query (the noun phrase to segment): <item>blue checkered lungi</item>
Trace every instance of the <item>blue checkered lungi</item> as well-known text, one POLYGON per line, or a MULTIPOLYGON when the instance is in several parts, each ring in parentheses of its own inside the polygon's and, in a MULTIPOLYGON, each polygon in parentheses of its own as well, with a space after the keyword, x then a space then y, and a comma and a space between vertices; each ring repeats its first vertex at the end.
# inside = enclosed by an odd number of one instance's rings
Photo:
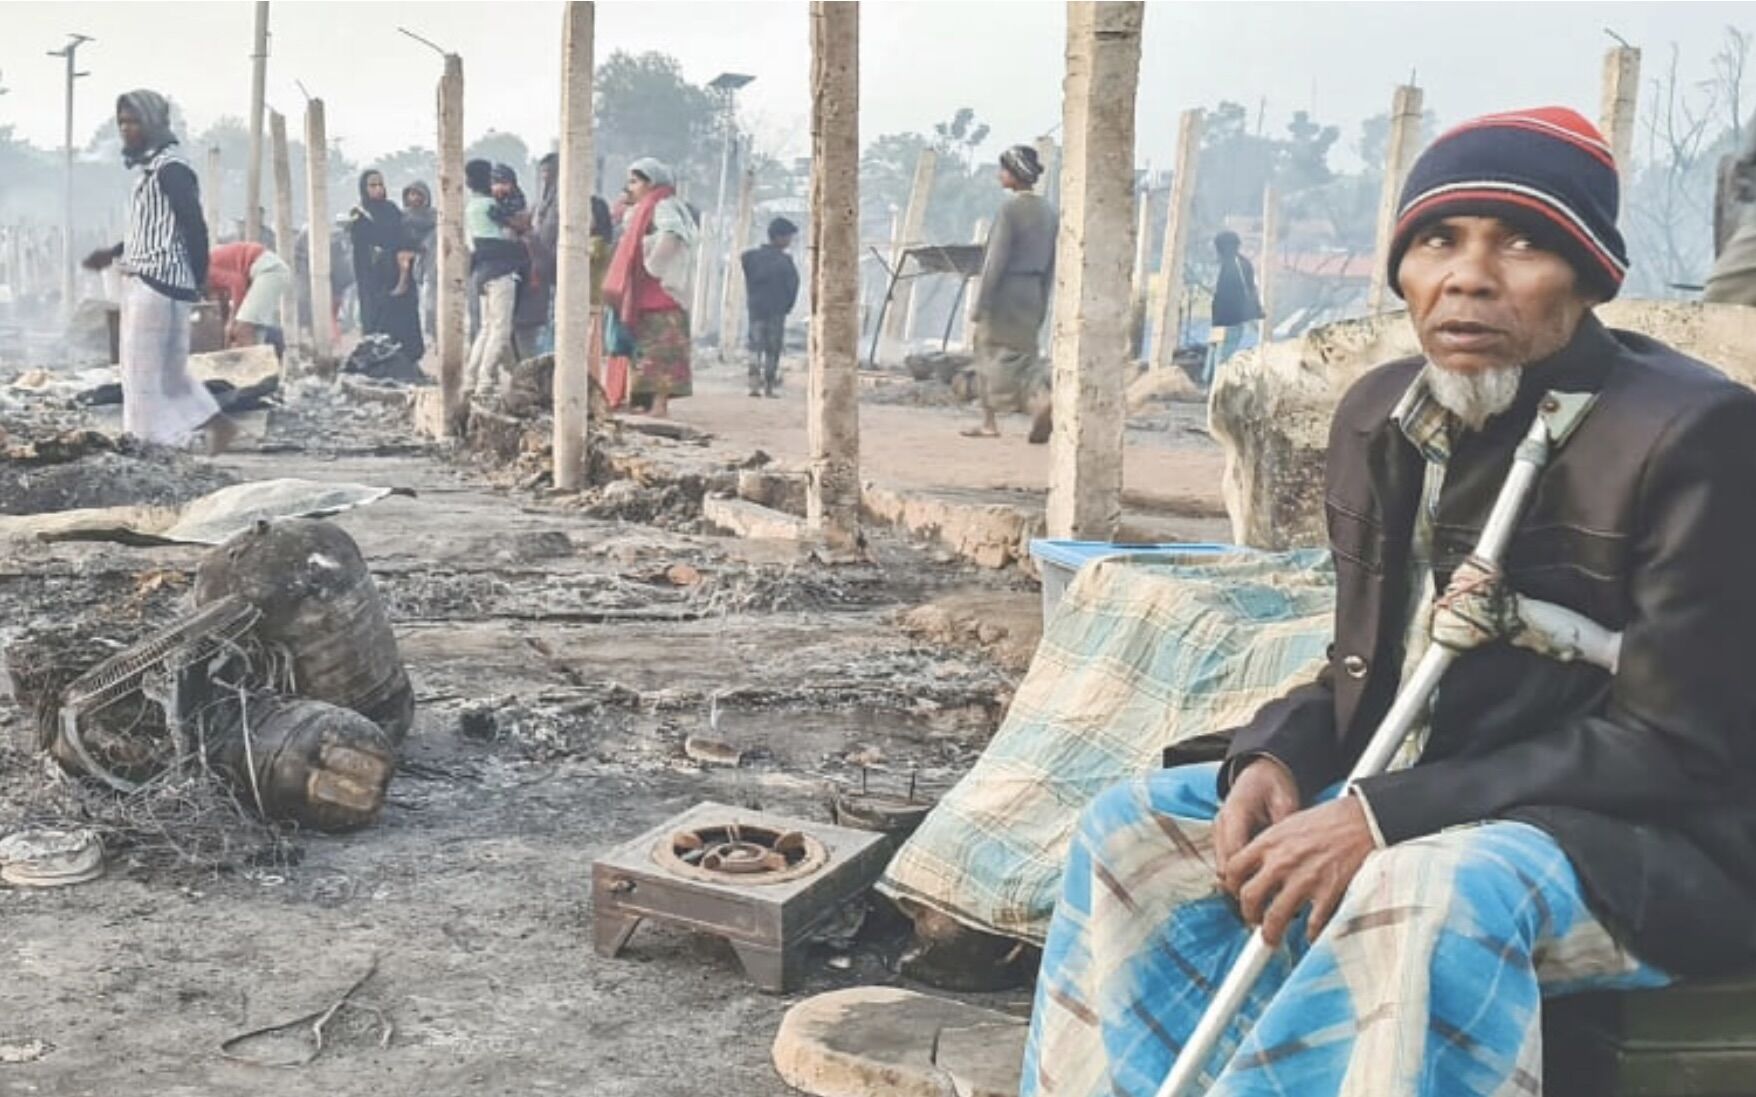
MULTIPOLYGON (((1208 1094, 1301 1097, 1457 1097, 1541 1092, 1540 1000, 1544 995, 1665 985, 1670 978, 1629 954, 1591 914, 1569 861, 1547 833, 1521 822, 1489 822, 1407 842, 1369 856, 1319 941, 1308 943, 1301 915, 1207 1068, 1208 1094)), ((1093 801, 1081 818, 1044 950, 1020 1097, 1152 1097, 1249 934, 1216 883, 1209 827, 1219 808, 1216 765, 1165 770, 1112 788, 1093 801)))

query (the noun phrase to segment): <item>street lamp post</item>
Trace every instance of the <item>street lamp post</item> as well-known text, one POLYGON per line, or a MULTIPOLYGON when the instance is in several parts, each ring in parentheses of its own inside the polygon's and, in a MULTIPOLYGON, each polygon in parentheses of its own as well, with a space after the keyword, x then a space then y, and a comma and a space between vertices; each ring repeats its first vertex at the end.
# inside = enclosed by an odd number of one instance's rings
POLYGON ((76 79, 89 74, 76 70, 76 52, 79 46, 94 39, 79 33, 70 33, 68 43, 60 50, 48 51, 48 55, 65 58, 64 180, 62 236, 62 302, 64 318, 71 319, 75 305, 75 259, 73 237, 73 118, 74 86, 76 79))
MULTIPOLYGON (((723 112, 722 124, 723 132, 722 157, 719 173, 714 216, 715 238, 707 243, 719 258, 716 268, 722 281, 727 276, 726 272, 730 259, 724 255, 724 244, 735 235, 727 232, 726 207, 728 177, 733 145, 736 140, 735 98, 737 91, 756 79, 751 75, 727 72, 715 77, 707 86, 720 95, 723 112)), ((717 316, 713 326, 716 333, 723 333, 724 316, 717 316)), ((709 309, 722 295, 709 294, 709 309)), ((705 331, 706 326, 704 322, 697 330, 705 331)), ((697 321, 705 321, 707 317, 699 317, 697 321)))

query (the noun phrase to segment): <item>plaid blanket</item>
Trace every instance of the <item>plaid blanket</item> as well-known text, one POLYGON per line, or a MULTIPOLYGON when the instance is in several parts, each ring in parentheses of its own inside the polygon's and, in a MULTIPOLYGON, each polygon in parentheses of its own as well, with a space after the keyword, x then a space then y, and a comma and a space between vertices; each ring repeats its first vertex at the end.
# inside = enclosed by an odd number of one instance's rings
POLYGON ((1114 557, 1083 568, 1062 599, 1002 727, 975 766, 939 804, 889 865, 878 889, 893 898, 916 901, 975 928, 1040 944, 1045 938, 1079 812, 1105 788, 1159 767, 1165 746, 1246 722, 1262 704, 1316 675, 1332 632, 1333 576, 1326 551, 1295 553, 1114 557))

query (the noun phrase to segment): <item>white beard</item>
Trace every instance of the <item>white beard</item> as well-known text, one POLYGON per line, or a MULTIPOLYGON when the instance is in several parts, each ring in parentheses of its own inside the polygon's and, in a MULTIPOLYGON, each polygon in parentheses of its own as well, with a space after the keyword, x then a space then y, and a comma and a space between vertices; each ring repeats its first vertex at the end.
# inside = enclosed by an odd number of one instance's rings
POLYGON ((1426 372, 1429 390, 1435 400, 1471 430, 1479 430, 1492 417, 1508 409, 1517 397, 1522 368, 1514 366, 1465 374, 1457 374, 1429 363, 1426 372))

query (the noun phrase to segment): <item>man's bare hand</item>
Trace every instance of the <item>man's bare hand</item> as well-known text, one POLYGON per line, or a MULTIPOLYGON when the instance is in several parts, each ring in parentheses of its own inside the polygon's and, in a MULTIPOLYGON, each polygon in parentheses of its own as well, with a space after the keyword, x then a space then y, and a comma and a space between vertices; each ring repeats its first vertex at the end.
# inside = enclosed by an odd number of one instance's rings
MULTIPOLYGON (((1300 798, 1296 783, 1288 770, 1276 760, 1260 758, 1248 764, 1236 778, 1215 820, 1213 838, 1217 868, 1224 886, 1231 860, 1261 833, 1299 810, 1300 798)), ((1236 898, 1236 889, 1228 886, 1224 889, 1236 898)))
POLYGON ((1312 908, 1307 937, 1314 941, 1330 919, 1366 857, 1376 849, 1363 806, 1354 796, 1344 795, 1335 800, 1299 812, 1265 830, 1227 863, 1222 885, 1238 899, 1242 917, 1248 925, 1259 925, 1268 944, 1278 947, 1289 924, 1307 904, 1312 908))

